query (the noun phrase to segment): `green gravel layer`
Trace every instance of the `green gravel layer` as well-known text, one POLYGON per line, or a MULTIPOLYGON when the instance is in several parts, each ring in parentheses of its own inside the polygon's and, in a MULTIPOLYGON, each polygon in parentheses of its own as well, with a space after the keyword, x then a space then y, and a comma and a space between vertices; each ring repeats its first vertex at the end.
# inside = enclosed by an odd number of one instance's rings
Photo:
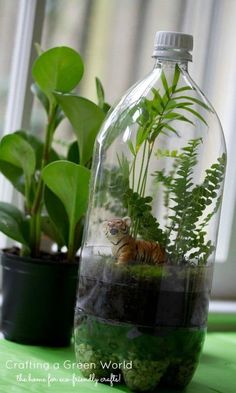
POLYGON ((93 375, 100 380, 114 374, 120 376, 119 381, 123 381, 131 390, 143 392, 152 391, 155 387, 159 385, 177 388, 183 388, 190 382, 196 369, 206 333, 205 329, 171 328, 155 328, 141 327, 128 324, 116 324, 93 317, 84 315, 77 320, 78 324, 75 330, 75 348, 77 361, 84 365, 81 370, 84 376, 88 378, 93 375))

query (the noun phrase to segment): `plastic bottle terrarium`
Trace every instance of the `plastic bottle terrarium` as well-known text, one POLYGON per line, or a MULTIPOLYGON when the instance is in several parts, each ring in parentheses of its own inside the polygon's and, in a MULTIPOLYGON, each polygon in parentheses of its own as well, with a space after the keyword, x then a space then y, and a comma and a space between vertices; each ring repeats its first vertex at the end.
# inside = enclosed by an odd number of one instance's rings
POLYGON ((150 391, 159 386, 184 387, 190 382, 198 363, 206 332, 208 307, 216 245, 226 159, 224 138, 220 124, 214 110, 188 74, 187 65, 191 58, 192 36, 168 32, 158 32, 156 38, 154 54, 156 61, 153 71, 143 80, 130 89, 107 118, 97 138, 93 166, 89 211, 87 217, 81 262, 75 322, 75 346, 77 361, 81 363, 84 376, 107 383, 124 382, 132 391, 150 391))

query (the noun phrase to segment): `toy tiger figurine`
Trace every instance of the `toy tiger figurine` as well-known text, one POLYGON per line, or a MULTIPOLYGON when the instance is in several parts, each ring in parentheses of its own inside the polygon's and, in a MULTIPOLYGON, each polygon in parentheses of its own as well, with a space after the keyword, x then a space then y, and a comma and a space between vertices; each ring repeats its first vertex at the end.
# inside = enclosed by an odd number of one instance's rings
POLYGON ((103 227, 105 235, 112 244, 112 253, 117 259, 117 264, 127 264, 130 262, 136 261, 145 264, 163 264, 166 260, 166 255, 164 249, 157 243, 149 241, 141 240, 135 240, 129 233, 131 222, 130 217, 126 217, 122 219, 112 219, 103 223, 103 227))

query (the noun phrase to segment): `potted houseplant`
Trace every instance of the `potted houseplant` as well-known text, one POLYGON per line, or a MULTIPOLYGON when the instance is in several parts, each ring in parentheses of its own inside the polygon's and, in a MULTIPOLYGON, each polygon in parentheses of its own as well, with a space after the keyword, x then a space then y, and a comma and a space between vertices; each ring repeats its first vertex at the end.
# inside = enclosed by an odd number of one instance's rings
POLYGON ((97 138, 93 170, 93 182, 82 251, 75 324, 75 349, 78 362, 82 363, 82 372, 87 377, 109 383, 124 381, 129 388, 135 391, 152 391, 161 386, 182 389, 189 383, 197 366, 206 331, 208 307, 226 160, 225 145, 221 127, 213 108, 188 75, 187 62, 191 59, 192 37, 181 33, 159 32, 154 54, 157 59, 153 71, 143 80, 130 89, 107 118, 97 138))
POLYGON ((99 101, 98 105, 72 92, 83 76, 84 65, 79 53, 69 47, 56 47, 39 54, 32 68, 33 79, 32 92, 39 100, 46 113, 46 125, 42 141, 32 131, 18 130, 2 138, 0 145, 0 170, 22 196, 22 209, 4 201, 0 203, 0 230, 10 238, 19 243, 21 247, 14 247, 3 250, 1 258, 3 274, 2 330, 6 339, 28 344, 41 345, 62 346, 70 344, 78 267, 78 258, 76 254, 80 246, 83 227, 83 219, 87 206, 88 188, 90 176, 90 166, 94 141, 100 126, 109 107, 104 101, 103 87, 97 78, 96 82, 99 101), (75 141, 68 146, 66 156, 59 155, 52 146, 57 127, 65 117, 71 122, 75 135, 75 141), (45 236, 57 245, 57 252, 47 252, 42 249, 42 240, 45 236), (67 252, 60 252, 63 246, 67 246, 67 252))

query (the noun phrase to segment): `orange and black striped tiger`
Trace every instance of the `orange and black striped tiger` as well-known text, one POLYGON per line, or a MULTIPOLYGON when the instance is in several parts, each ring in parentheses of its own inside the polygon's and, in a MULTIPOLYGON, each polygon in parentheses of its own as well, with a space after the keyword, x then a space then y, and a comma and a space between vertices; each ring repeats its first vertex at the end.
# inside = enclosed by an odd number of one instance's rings
POLYGON ((161 264, 166 261, 166 257, 164 249, 157 243, 149 241, 141 240, 135 240, 129 233, 131 222, 130 217, 126 217, 122 219, 112 219, 103 223, 104 232, 109 241, 112 243, 112 253, 116 258, 118 264, 127 264, 136 261, 143 264, 161 264))

